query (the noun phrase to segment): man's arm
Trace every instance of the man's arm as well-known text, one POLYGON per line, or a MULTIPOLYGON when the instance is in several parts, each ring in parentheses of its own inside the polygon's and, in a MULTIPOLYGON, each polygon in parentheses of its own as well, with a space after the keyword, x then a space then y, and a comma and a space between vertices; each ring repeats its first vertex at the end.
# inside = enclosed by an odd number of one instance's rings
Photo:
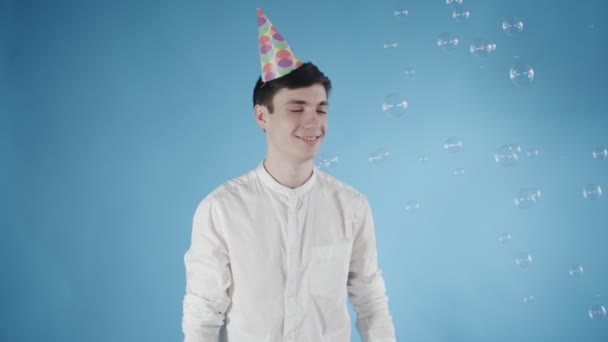
POLYGON ((230 303, 230 299, 227 292, 232 280, 229 265, 229 257, 226 243, 221 225, 217 220, 216 209, 213 204, 213 198, 209 195, 199 205, 194 213, 191 242, 191 246, 184 256, 186 274, 186 292, 183 302, 182 328, 184 335, 184 342, 218 342, 220 328, 224 325, 225 313, 230 303))
POLYGON ((372 213, 368 201, 363 195, 356 199, 356 208, 354 214, 354 241, 347 286, 351 302, 357 314, 357 321, 356 325, 363 342, 396 342, 394 327, 388 306, 384 280, 381 275, 382 271, 378 268, 376 243, 372 213))

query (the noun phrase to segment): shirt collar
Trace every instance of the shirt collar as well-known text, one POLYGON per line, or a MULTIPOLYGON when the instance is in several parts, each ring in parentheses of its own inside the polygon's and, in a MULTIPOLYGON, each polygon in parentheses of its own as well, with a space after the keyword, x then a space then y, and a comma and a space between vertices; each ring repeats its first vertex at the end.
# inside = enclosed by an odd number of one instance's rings
POLYGON ((309 191, 314 184, 317 176, 317 171, 315 166, 313 166, 313 171, 311 176, 305 183, 298 187, 293 189, 283 185, 276 181, 266 169, 262 161, 257 168, 256 171, 263 184, 269 187, 274 191, 289 197, 297 197, 309 191))

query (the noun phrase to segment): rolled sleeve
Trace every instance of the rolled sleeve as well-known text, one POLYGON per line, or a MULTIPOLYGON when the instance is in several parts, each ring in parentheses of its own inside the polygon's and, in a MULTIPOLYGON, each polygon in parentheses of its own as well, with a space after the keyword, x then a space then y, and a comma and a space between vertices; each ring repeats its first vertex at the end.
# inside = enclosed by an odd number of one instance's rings
POLYGON ((220 330, 224 323, 226 311, 230 303, 228 291, 232 281, 231 277, 228 250, 221 225, 218 219, 218 208, 214 205, 213 197, 207 196, 199 205, 194 214, 190 247, 184 256, 184 261, 186 273, 186 293, 183 300, 182 328, 185 342, 218 342, 220 330))
POLYGON ((371 209, 367 200, 364 196, 360 195, 355 206, 353 225, 354 239, 347 286, 351 302, 357 315, 357 321, 356 325, 363 342, 396 342, 395 333, 391 315, 389 311, 385 285, 382 275, 382 270, 378 268, 378 262, 373 219, 371 209))

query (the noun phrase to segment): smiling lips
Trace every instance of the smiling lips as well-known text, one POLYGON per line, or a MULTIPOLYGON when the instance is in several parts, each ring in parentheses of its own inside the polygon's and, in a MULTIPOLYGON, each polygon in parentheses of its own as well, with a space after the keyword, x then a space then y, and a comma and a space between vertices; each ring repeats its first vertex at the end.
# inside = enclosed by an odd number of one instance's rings
POLYGON ((297 138, 304 141, 305 142, 311 144, 311 143, 315 143, 320 137, 320 135, 316 136, 298 136, 296 135, 297 138))

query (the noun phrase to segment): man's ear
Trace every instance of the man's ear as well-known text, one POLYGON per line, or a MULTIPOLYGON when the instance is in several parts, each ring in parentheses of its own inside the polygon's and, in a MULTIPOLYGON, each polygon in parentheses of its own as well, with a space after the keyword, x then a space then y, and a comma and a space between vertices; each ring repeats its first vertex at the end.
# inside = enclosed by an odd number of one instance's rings
POLYGON ((256 122, 261 128, 265 130, 266 126, 266 119, 268 112, 268 110, 266 106, 257 104, 254 107, 254 117, 256 122))

